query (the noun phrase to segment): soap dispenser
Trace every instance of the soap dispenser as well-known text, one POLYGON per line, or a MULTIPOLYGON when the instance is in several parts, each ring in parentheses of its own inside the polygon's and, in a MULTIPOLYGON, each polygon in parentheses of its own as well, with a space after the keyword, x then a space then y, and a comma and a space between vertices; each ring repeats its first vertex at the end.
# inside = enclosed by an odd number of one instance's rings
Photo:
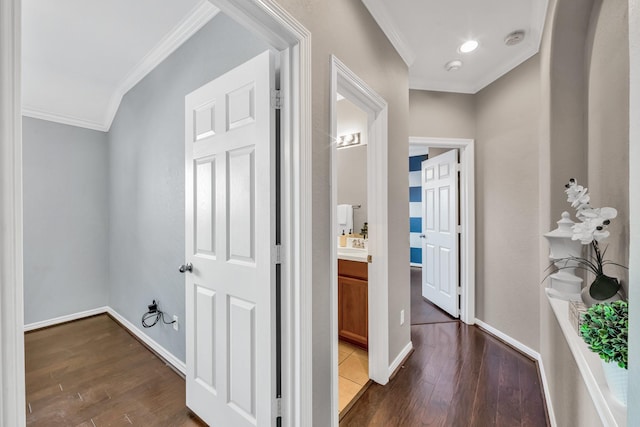
POLYGON ((340 236, 339 245, 341 247, 345 247, 346 245, 347 237, 344 232, 344 229, 342 232, 342 235, 340 236))

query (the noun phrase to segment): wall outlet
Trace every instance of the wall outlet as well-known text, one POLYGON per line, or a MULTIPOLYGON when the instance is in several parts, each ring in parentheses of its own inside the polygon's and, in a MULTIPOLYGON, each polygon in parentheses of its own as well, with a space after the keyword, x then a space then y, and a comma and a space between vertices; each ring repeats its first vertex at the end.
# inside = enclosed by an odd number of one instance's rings
POLYGON ((173 325, 173 329, 176 331, 180 330, 179 329, 178 317, 177 315, 173 315, 173 321, 174 321, 173 325))
POLYGON ((404 309, 400 311, 400 324, 401 326, 404 325, 405 319, 405 313, 404 309))

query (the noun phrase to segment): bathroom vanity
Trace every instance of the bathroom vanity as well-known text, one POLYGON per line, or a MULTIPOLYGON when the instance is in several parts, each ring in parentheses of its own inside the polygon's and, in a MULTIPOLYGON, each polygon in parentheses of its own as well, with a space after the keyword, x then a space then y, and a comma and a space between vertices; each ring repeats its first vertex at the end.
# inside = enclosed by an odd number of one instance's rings
POLYGON ((338 263, 338 330, 339 338, 366 349, 368 348, 368 265, 366 257, 361 259, 353 254, 345 254, 341 256, 339 250, 338 263))

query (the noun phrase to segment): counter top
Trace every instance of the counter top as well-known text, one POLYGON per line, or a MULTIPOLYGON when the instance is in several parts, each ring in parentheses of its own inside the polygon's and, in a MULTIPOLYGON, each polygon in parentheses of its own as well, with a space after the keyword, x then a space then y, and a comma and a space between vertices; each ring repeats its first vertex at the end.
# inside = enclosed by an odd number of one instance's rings
POLYGON ((364 249, 345 247, 338 247, 337 254, 338 259, 360 262, 367 262, 368 254, 368 250, 364 249))

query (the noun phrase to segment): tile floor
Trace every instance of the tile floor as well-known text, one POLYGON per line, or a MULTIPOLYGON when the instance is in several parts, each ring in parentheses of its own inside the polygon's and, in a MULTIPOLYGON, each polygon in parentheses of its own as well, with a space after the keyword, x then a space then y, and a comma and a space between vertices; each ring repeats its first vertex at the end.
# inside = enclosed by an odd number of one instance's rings
POLYGON ((339 410, 342 415, 344 408, 349 409, 350 405, 361 393, 365 388, 369 380, 368 359, 368 355, 367 351, 343 341, 339 341, 339 352, 338 356, 339 372, 339 410))

